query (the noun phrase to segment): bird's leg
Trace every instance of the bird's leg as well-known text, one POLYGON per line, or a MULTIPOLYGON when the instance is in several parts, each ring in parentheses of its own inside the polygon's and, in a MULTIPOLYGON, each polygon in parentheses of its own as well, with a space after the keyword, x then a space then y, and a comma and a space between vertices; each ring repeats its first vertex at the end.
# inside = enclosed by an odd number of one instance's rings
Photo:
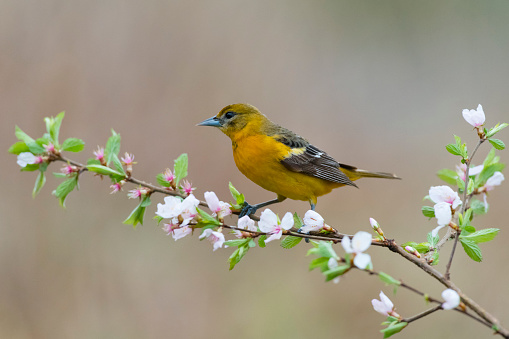
MULTIPOLYGON (((314 212, 316 205, 316 203, 314 203, 311 201, 310 202, 311 211, 312 209, 314 212)), ((309 243, 310 241, 310 239, 309 238, 305 238, 306 243, 309 243)), ((304 233, 300 231, 302 230, 301 229, 299 229, 298 232, 300 233, 304 233)), ((304 234, 309 234, 309 232, 308 232, 304 234)))
POLYGON ((248 204, 250 203, 245 202, 239 214, 239 218, 244 217, 242 216, 248 215, 248 216, 253 214, 260 208, 273 204, 280 202, 287 198, 284 197, 282 198, 278 196, 278 198, 261 203, 253 205, 248 204))

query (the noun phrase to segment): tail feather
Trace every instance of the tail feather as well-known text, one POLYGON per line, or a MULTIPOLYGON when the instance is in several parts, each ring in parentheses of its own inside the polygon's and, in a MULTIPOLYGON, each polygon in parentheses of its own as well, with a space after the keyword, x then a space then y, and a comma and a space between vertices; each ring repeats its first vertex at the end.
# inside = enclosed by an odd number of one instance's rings
POLYGON ((394 174, 383 172, 371 172, 359 169, 358 168, 355 172, 360 175, 360 177, 382 178, 389 179, 402 179, 394 174))
POLYGON ((402 179, 394 174, 383 172, 372 172, 356 168, 356 167, 344 164, 340 164, 340 170, 342 170, 352 181, 357 179, 366 177, 373 178, 396 179, 402 179))

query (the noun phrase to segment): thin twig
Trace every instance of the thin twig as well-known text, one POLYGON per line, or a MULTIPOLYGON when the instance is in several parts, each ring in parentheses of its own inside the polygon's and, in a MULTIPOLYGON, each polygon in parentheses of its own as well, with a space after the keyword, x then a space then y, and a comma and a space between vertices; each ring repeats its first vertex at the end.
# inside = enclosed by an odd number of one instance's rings
MULTIPOLYGON (((461 213, 464 217, 468 202, 467 201, 467 194, 469 182, 470 181, 469 176, 470 164, 480 146, 486 139, 481 138, 474 149, 470 158, 465 159, 466 168, 465 177, 465 183, 463 195, 463 202, 461 210, 461 213)), ((451 279, 450 278, 450 270, 454 256, 457 245, 459 238, 460 232, 458 231, 453 233, 455 238, 453 246, 449 260, 446 266, 446 270, 444 275, 447 280, 451 279)))
MULTIPOLYGON (((419 267, 425 272, 437 280, 445 286, 454 290, 458 293, 465 305, 470 308, 483 319, 486 323, 479 319, 476 319, 487 326, 498 328, 496 332, 505 338, 509 338, 509 330, 500 326, 498 319, 485 310, 473 300, 466 295, 448 279, 445 278, 440 272, 435 269, 424 260, 417 257, 409 253, 392 239, 388 239, 381 241, 374 239, 371 245, 386 247, 419 267)), ((330 241, 337 243, 345 236, 353 237, 350 235, 335 233, 324 235, 304 234, 290 230, 285 234, 303 238, 308 238, 317 240, 330 241)), ((152 192, 156 192, 168 195, 177 196, 184 198, 187 196, 175 191, 170 191, 162 187, 158 187, 135 178, 131 177, 125 179, 126 181, 149 188, 152 192)), ((50 161, 60 161, 80 167, 80 170, 85 171, 87 170, 86 166, 80 163, 59 155, 50 161)), ((231 226, 223 225, 223 227, 238 230, 244 232, 254 233, 261 236, 264 233, 250 231, 231 226)), ((205 202, 200 201, 201 206, 208 206, 205 202)), ((251 216, 252 219, 259 220, 258 216, 251 216)), ((479 145, 474 150, 473 156, 479 145)), ((238 212, 233 213, 238 214, 238 212)))
POLYGON ((410 323, 417 320, 422 318, 430 314, 442 309, 442 305, 441 304, 434 307, 420 313, 412 317, 408 318, 402 320, 402 322, 410 323))

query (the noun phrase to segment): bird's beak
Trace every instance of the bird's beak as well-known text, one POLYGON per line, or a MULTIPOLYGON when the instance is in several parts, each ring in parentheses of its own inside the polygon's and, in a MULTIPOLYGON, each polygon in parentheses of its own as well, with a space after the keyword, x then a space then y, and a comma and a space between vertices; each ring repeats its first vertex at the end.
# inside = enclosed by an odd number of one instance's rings
POLYGON ((199 126, 207 126, 220 127, 222 126, 219 120, 219 119, 215 116, 201 122, 196 125, 199 126))

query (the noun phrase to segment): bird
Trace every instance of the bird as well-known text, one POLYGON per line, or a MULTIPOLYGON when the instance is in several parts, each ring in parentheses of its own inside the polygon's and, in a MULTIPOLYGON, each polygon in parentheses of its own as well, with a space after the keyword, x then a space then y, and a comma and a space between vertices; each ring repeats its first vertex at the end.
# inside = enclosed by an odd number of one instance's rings
POLYGON ((260 208, 289 199, 306 201, 310 203, 311 210, 315 210, 318 197, 330 193, 333 189, 344 186, 358 187, 353 181, 364 177, 394 179, 401 179, 392 173, 366 171, 353 166, 340 163, 324 151, 318 148, 302 137, 270 120, 255 107, 249 104, 239 103, 226 106, 216 115, 197 124, 197 126, 210 126, 218 128, 231 139, 234 160, 238 169, 249 179, 266 190, 276 193, 278 198, 257 204, 251 205, 245 202, 238 216, 252 215, 260 208))

